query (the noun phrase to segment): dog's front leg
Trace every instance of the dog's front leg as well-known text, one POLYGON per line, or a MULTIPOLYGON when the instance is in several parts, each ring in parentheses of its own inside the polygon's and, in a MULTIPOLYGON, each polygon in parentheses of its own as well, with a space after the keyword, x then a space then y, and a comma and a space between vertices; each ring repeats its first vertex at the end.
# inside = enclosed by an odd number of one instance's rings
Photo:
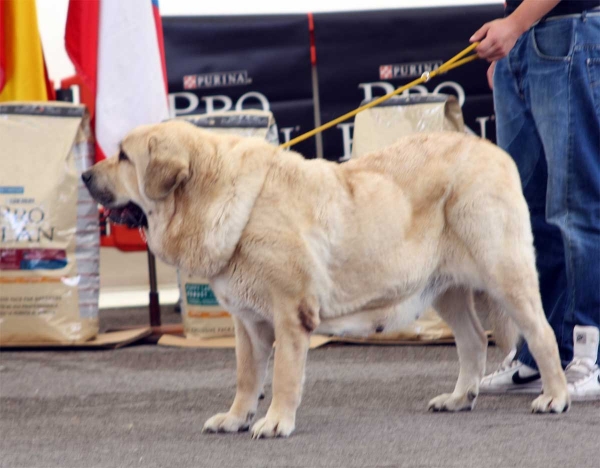
POLYGON ((318 315, 301 304, 299 308, 277 311, 275 318, 275 336, 276 340, 273 379, 273 396, 271 404, 265 417, 256 422, 252 429, 252 438, 288 437, 295 428, 295 421, 296 411, 300 403, 304 378, 306 358, 309 346, 310 333, 315 329, 318 323, 318 315))
POLYGON ((204 425, 203 432, 236 432, 248 429, 251 421, 255 414, 265 378, 268 363, 274 340, 274 335, 272 325, 266 322, 243 321, 234 317, 236 344, 237 378, 237 387, 235 399, 228 413, 220 413, 210 418, 204 425))

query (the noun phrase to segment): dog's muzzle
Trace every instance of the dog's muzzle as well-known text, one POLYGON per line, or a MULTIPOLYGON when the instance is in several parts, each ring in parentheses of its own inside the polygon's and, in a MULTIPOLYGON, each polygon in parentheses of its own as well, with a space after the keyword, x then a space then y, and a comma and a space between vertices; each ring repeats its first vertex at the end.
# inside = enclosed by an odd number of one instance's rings
POLYGON ((124 206, 110 207, 114 200, 114 195, 107 191, 99 191, 94 183, 94 175, 91 169, 82 174, 82 179, 88 190, 94 199, 105 207, 108 217, 113 223, 125 225, 130 228, 148 227, 147 218, 141 207, 132 202, 130 202, 124 206))

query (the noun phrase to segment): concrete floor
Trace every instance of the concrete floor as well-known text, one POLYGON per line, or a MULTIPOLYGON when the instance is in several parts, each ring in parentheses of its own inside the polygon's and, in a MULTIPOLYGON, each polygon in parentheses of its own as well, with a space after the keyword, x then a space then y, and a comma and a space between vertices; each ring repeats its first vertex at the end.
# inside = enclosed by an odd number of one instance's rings
MULTIPOLYGON (((202 424, 210 415, 227 409, 235 392, 234 350, 195 350, 143 345, 113 351, 75 352, 0 352, 0 468, 203 467, 486 467, 599 468, 600 403, 575 403, 567 415, 529 415, 530 396, 480 396, 475 412, 456 414, 432 414, 425 410, 429 398, 452 389, 459 369, 454 346, 396 347, 333 346, 310 351, 304 397, 297 418, 297 430, 289 440, 251 440, 248 432, 235 435, 201 435, 202 424)), ((119 321, 145 320, 145 311, 103 311, 103 328, 109 328, 119 321)), ((489 367, 495 367, 501 359, 497 349, 489 348, 489 367)), ((268 387, 266 398, 259 406, 259 416, 265 414, 271 394, 268 387)), ((166 311, 165 322, 177 321, 176 315, 166 311)))

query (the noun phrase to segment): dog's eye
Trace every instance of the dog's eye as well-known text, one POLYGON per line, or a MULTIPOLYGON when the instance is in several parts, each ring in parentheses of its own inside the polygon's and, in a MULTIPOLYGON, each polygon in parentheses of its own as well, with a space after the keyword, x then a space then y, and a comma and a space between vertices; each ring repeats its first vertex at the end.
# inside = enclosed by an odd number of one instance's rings
POLYGON ((125 153, 122 150, 119 152, 118 159, 120 162, 124 162, 122 161, 128 162, 129 160, 129 159, 125 153))

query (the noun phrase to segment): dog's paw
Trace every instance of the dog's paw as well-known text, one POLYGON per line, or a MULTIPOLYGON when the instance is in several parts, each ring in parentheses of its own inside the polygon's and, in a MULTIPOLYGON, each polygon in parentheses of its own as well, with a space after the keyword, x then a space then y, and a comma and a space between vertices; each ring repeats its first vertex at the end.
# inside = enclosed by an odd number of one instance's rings
POLYGON ((542 394, 532 402, 531 409, 533 413, 560 413, 565 412, 569 409, 570 403, 570 399, 568 393, 564 392, 565 393, 558 396, 554 396, 542 394))
POLYGON ((436 412, 449 411, 447 412, 469 411, 474 408, 477 395, 474 392, 470 391, 462 395, 457 395, 446 393, 433 398, 428 404, 428 410, 436 412))
POLYGON ((252 438, 255 439, 280 437, 288 437, 295 430, 295 424, 293 419, 287 418, 272 417, 268 415, 255 423, 252 429, 252 438))
POLYGON ((201 432, 208 433, 216 433, 221 432, 230 433, 234 432, 245 431, 249 429, 249 423, 251 419, 250 415, 246 418, 241 418, 228 412, 229 413, 219 413, 207 420, 201 432))

